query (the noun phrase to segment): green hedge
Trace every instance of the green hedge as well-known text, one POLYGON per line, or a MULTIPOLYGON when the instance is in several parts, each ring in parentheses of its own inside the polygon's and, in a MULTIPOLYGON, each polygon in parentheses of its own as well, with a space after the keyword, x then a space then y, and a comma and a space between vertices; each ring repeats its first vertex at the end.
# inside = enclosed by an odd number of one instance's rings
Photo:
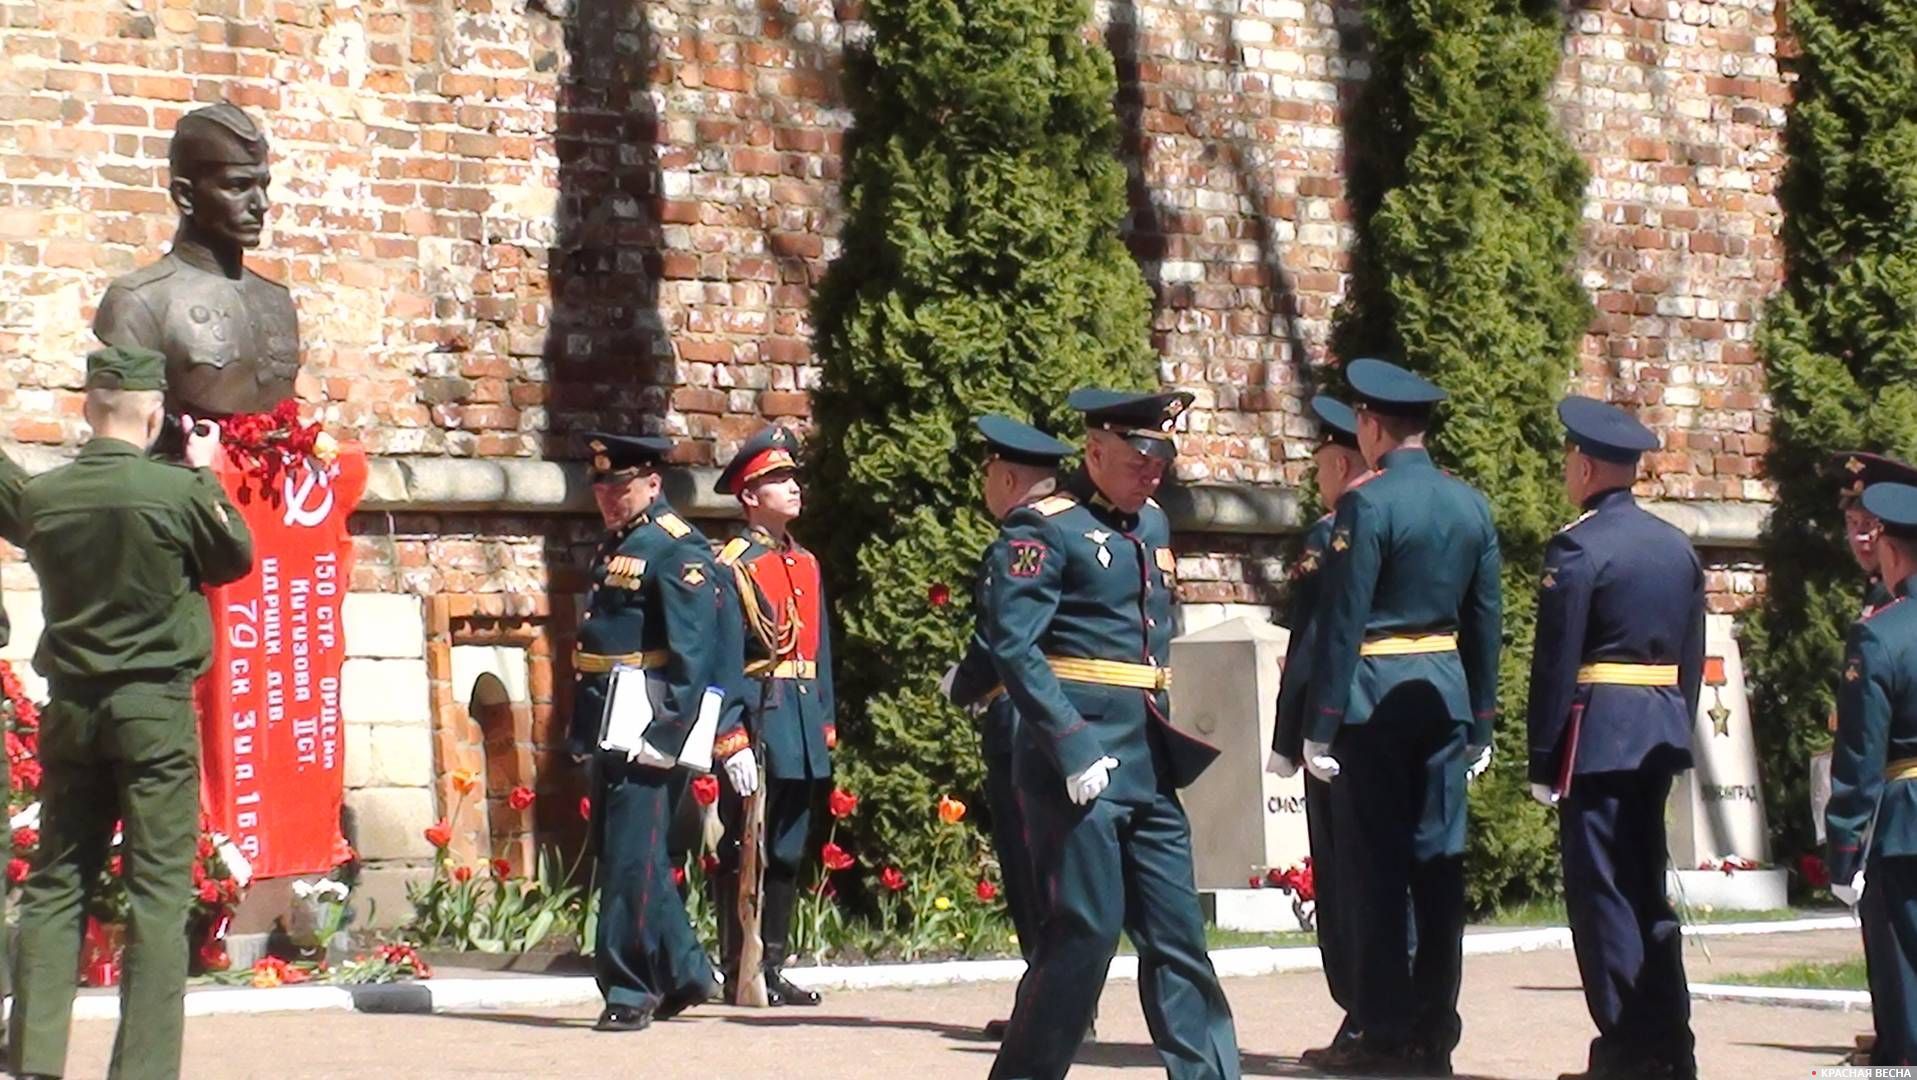
POLYGON ((1125 170, 1118 160, 1112 58, 1084 34, 1091 13, 1085 0, 872 0, 864 7, 872 38, 847 59, 854 125, 848 141, 843 244, 814 301, 815 344, 824 372, 815 407, 811 527, 818 536, 837 615, 842 782, 865 798, 860 840, 869 862, 883 854, 910 866, 928 857, 940 793, 975 794, 982 769, 971 721, 938 698, 935 684, 971 629, 971 589, 978 556, 995 531, 979 499, 982 446, 968 421, 982 411, 1005 411, 1069 436, 1078 420, 1063 407, 1066 393, 1078 385, 1150 386, 1156 370, 1148 339, 1151 297, 1118 229, 1126 210, 1125 170), (949 590, 949 603, 935 603, 934 588, 949 590))
POLYGON ((1785 141, 1789 156, 1779 196, 1786 214, 1783 232, 1787 284, 1766 310, 1758 338, 1774 409, 1766 465, 1778 498, 1762 547, 1767 576, 1765 607, 1747 636, 1753 700, 1770 820, 1783 860, 1811 847, 1806 758, 1830 743, 1825 724, 1833 704, 1844 633, 1860 608, 1864 579, 1845 549, 1834 486, 1820 473, 1824 457, 1835 449, 1872 448, 1907 456, 1917 453, 1917 1, 1792 0, 1790 29, 1802 49, 1785 141))
POLYGON ((1374 50, 1373 70, 1353 116, 1351 186, 1361 225, 1352 288, 1337 318, 1333 345, 1339 357, 1384 356, 1424 372, 1451 392, 1432 446, 1441 463, 1481 489, 1493 503, 1507 569, 1504 581, 1506 648, 1494 770, 1472 790, 1469 898, 1479 909, 1552 891, 1557 877, 1554 825, 1526 795, 1524 708, 1538 575, 1547 538, 1572 515, 1561 492, 1560 430, 1553 409, 1567 384, 1591 310, 1573 270, 1586 170, 1561 133, 1546 97, 1561 60, 1562 11, 1556 3, 1505 0, 1372 0, 1364 14, 1374 50))

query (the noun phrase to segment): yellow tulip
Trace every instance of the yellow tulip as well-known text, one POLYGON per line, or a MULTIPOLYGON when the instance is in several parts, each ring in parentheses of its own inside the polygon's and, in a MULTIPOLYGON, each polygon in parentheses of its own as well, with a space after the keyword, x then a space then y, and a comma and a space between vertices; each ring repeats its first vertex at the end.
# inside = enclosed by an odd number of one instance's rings
POLYGON ((946 896, 939 896, 935 898, 934 905, 936 909, 941 911, 948 910, 951 906, 951 901, 946 896))

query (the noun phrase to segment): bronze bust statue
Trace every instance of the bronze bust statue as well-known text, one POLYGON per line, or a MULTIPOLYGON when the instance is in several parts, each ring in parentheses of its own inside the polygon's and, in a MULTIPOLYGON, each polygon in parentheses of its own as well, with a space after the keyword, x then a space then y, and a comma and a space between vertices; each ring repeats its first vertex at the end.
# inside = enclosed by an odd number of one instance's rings
POLYGON ((299 359, 297 318, 289 290, 243 266, 244 251, 259 244, 268 204, 269 173, 265 135, 240 108, 224 102, 190 112, 179 121, 169 147, 170 195, 179 213, 179 227, 169 253, 158 261, 111 282, 94 321, 94 333, 108 345, 150 347, 166 356, 168 412, 203 417, 267 411, 293 395, 299 359))

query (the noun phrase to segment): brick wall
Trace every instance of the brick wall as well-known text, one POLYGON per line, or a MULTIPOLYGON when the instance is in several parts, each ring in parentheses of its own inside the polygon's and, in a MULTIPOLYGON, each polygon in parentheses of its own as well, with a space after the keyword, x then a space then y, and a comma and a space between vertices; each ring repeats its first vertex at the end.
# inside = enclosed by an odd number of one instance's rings
MULTIPOLYGON (((848 12, 824 1, 451 0, 338 3, 249 0, 14 0, 0 5, 0 117, 0 423, 15 440, 71 446, 81 436, 75 388, 94 305, 110 279, 158 256, 173 229, 163 187, 165 136, 182 111, 225 96, 264 117, 273 140, 277 206, 255 265, 294 288, 307 344, 301 394, 375 452, 522 456, 564 452, 554 432, 660 416, 694 463, 724 456, 760 416, 803 418, 813 380, 805 303, 833 248, 844 111, 836 78, 848 12)), ((1341 109, 1366 71, 1353 0, 1101 0, 1097 15, 1120 65, 1126 153, 1135 166, 1130 237, 1160 298, 1155 324, 1166 379, 1204 391, 1180 472, 1188 479, 1295 483, 1303 474, 1298 365, 1320 362, 1352 232, 1343 193, 1341 109)), ((1764 499, 1754 471, 1767 423, 1749 334, 1758 303, 1779 276, 1773 191, 1785 87, 1776 66, 1773 0, 1610 0, 1574 9, 1555 97, 1567 129, 1593 168, 1582 271, 1601 314, 1583 348, 1582 387, 1641 403, 1670 436, 1653 490, 1677 498, 1764 499)))

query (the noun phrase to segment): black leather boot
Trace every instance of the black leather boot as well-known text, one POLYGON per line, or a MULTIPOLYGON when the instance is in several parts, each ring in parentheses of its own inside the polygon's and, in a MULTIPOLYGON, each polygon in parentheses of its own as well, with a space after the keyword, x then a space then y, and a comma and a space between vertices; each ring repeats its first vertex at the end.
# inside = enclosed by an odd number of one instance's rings
POLYGON ((768 874, 764 880, 761 928, 764 951, 764 967, 768 1004, 774 1006, 815 1006, 821 1003, 821 994, 797 986, 784 978, 781 970, 788 955, 790 930, 796 902, 796 883, 768 874))

